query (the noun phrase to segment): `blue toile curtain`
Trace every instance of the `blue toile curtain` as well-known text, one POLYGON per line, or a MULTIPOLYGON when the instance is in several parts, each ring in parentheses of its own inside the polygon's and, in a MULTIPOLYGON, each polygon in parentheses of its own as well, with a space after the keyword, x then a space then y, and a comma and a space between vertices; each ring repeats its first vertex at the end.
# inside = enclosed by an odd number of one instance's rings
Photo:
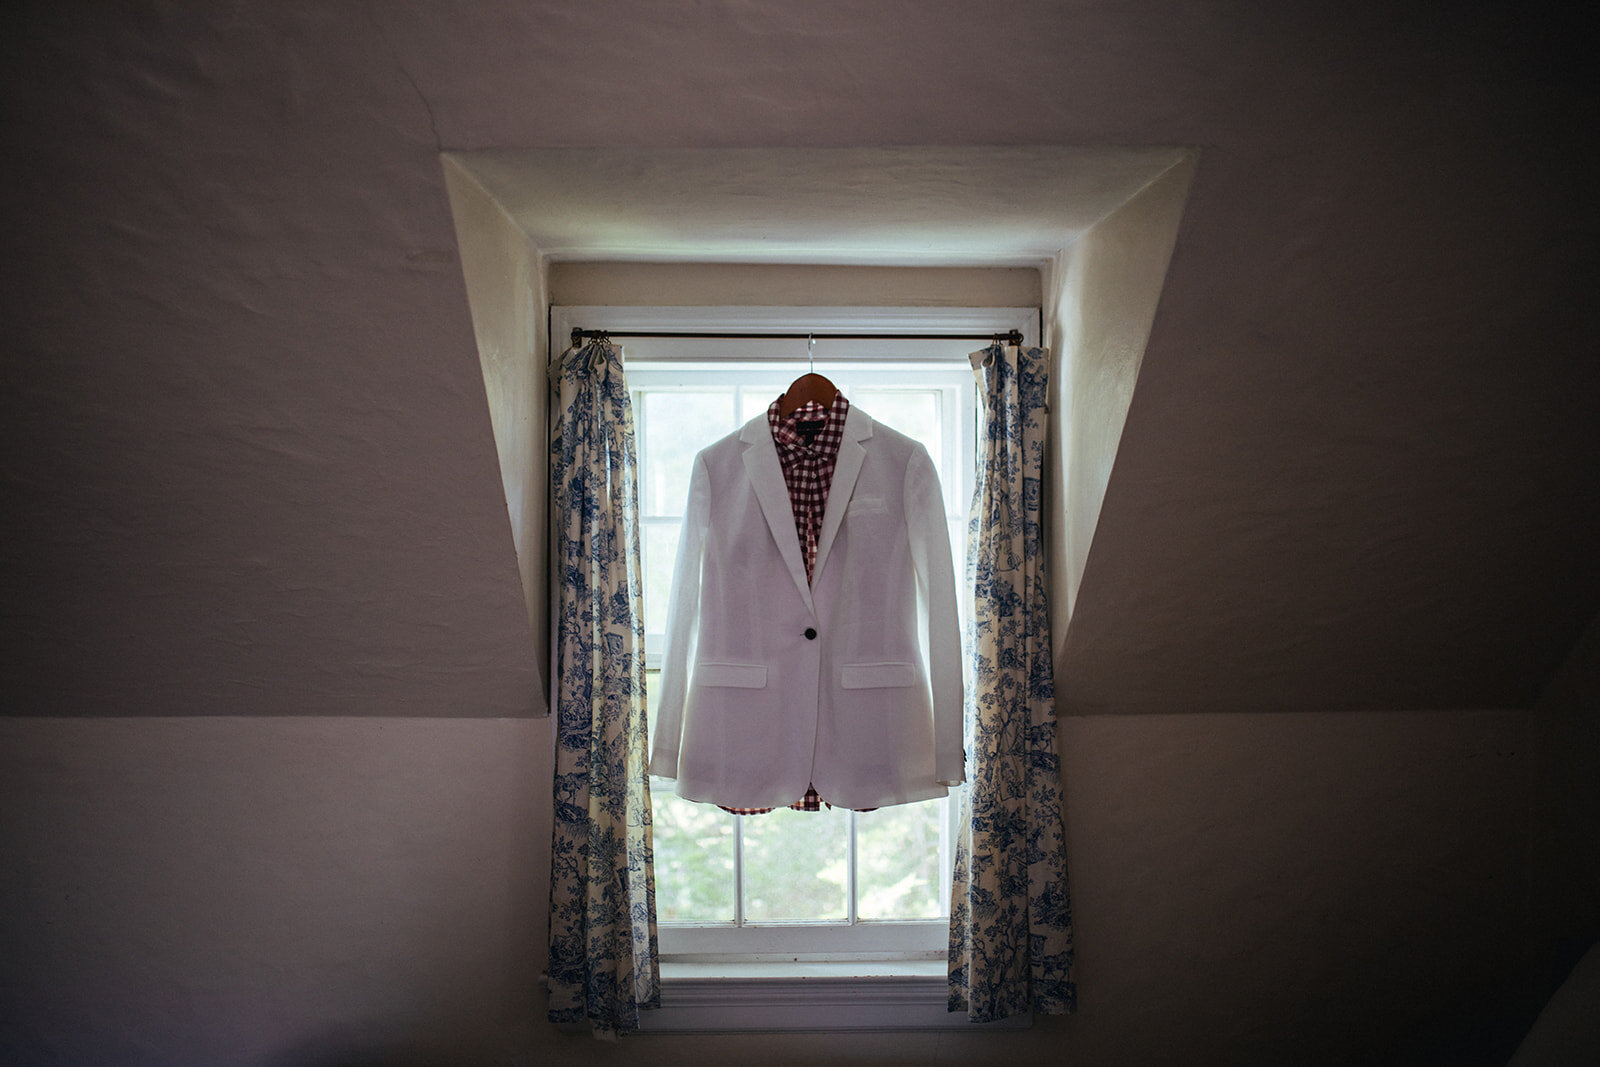
POLYGON ((969 524, 967 572, 975 597, 968 636, 972 680, 966 707, 969 782, 964 799, 954 876, 949 953, 949 1010, 966 1011, 973 1022, 987 1022, 1026 1013, 1063 1014, 1074 1010, 1073 937, 1056 724, 1044 548, 1041 532, 1041 471, 1046 440, 1049 351, 996 345, 971 357, 978 382, 983 416, 977 489, 969 524))
POLYGON ((620 351, 604 340, 569 350, 550 370, 559 399, 552 468, 553 545, 559 589, 554 663, 556 734, 549 968, 549 1019, 566 1025, 586 1022, 598 1036, 614 1037, 638 1029, 640 1008, 659 1006, 659 985, 647 755, 638 484, 632 414, 620 351))

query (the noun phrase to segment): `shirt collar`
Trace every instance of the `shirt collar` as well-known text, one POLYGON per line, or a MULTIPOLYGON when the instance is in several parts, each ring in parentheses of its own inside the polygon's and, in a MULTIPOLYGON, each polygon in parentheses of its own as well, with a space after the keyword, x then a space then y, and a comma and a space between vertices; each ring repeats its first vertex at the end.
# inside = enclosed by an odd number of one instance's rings
POLYGON ((815 401, 808 401, 785 417, 780 415, 781 397, 773 401, 768 409, 768 420, 774 441, 781 451, 798 455, 825 452, 830 438, 836 439, 842 435, 842 428, 848 414, 849 404, 841 391, 836 394, 832 404, 826 408, 815 401), (824 425, 819 433, 812 435, 810 442, 798 431, 798 423, 823 421, 824 425))

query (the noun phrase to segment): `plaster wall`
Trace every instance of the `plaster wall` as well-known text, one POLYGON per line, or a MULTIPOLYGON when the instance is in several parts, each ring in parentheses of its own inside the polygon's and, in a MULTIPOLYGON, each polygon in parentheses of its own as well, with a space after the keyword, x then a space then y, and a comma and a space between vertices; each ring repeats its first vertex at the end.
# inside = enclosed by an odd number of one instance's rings
POLYGON ((338 46, 371 34, 320 14, 294 30, 276 19, 285 9, 177 7, 108 10, 87 21, 39 7, 3 56, 6 137, 30 163, 9 168, 0 187, 6 251, 3 296, 9 339, 0 368, 0 479, 6 528, 0 544, 0 674, 6 715, 521 716, 543 710, 534 641, 519 590, 517 560, 439 157, 422 105, 380 48, 338 46))
POLYGON ((716 306, 721 305, 1038 307, 1041 299, 1040 270, 1033 268, 969 268, 885 267, 701 263, 557 262, 550 264, 550 304, 558 305, 716 306))
POLYGON ((1539 699, 1539 746, 1535 867, 1545 940, 1554 946, 1556 967, 1572 962, 1569 955, 1600 939, 1600 838, 1594 830, 1600 826, 1600 619, 1593 620, 1539 699))
MULTIPOLYGON (((548 364, 547 267, 539 252, 498 203, 448 155, 442 160, 469 302, 528 621, 541 665, 548 671, 548 486, 549 387, 543 368, 548 364)), ((536 692, 548 692, 541 683, 536 692)))
POLYGON ((0 720, 0 821, 7 860, 0 870, 0 1058, 5 1064, 294 1064, 402 1062, 450 1048, 454 1062, 494 1062, 507 1021, 531 1010, 541 967, 550 821, 548 719, 148 718, 0 720))
POLYGON ((9 1063, 226 1064, 627 1063, 1053 1063, 1099 1064, 1372 1062, 1390 1051, 1479 1038, 1498 973, 1514 971, 1522 929, 1531 712, 1085 716, 1063 722, 1082 1005, 1078 1014, 1014 1034, 745 1035, 632 1037, 616 1046, 559 1034, 545 1023, 537 976, 543 966, 549 829, 550 719, 0 719, 0 820, 8 853, 0 884, 0 1060, 9 1063))
POLYGON ((1062 505, 1054 509, 1058 524, 1051 539, 1052 629, 1057 651, 1064 645, 1112 470, 1176 239, 1184 203, 1197 160, 1191 152, 1061 252, 1050 273, 1049 339, 1057 364, 1052 386, 1052 497, 1062 505))

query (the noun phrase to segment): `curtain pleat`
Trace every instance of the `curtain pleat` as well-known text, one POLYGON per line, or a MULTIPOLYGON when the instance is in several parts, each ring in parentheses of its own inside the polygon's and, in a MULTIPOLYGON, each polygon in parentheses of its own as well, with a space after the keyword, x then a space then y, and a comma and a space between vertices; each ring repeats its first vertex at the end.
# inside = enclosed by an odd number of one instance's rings
POLYGON ((549 963, 549 1018, 556 1023, 588 1023, 597 1035, 614 1036, 637 1030, 640 1009, 660 1005, 647 755, 638 481, 632 412, 619 349, 599 340, 566 353, 553 371, 559 393, 558 417, 553 436, 552 492, 559 594, 554 672, 556 731, 549 963))
POLYGON ((1040 492, 1046 433, 1050 355, 1047 349, 994 346, 972 356, 983 408, 978 485, 969 524, 967 572, 975 597, 968 638, 973 679, 965 713, 970 758, 954 874, 949 953, 949 1010, 966 1011, 973 1022, 987 1022, 1026 1013, 1062 1014, 1074 1010, 1073 937, 1056 724, 1040 492))

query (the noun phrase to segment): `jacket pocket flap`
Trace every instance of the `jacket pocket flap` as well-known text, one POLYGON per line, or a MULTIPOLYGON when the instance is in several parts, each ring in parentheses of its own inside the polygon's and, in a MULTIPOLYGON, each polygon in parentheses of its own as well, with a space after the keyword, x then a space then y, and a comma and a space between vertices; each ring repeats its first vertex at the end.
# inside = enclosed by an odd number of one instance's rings
POLYGON ((841 671, 841 687, 847 689, 906 687, 915 684, 917 677, 913 664, 901 662, 846 664, 841 671))
POLYGON ((764 688, 767 683, 767 668, 762 665, 702 662, 696 666, 694 681, 700 685, 746 688, 764 688))

